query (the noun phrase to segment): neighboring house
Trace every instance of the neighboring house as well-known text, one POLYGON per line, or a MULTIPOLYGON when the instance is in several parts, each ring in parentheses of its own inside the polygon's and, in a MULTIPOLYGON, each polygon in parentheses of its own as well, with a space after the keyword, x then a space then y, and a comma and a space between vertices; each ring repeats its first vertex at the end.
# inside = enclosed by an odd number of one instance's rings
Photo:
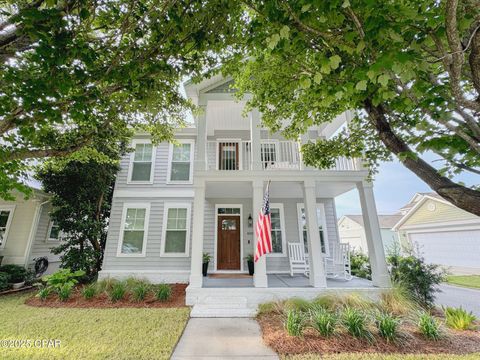
POLYGON ((439 264, 449 268, 449 272, 461 274, 480 274, 480 217, 474 215, 456 207, 435 193, 417 193, 406 206, 401 209, 403 216, 393 228, 400 233, 400 238, 403 244, 408 246, 421 255, 429 262, 439 264))
MULTIPOLYGON (((344 243, 348 243, 353 250, 368 254, 368 248, 363 219, 362 215, 343 215, 338 222, 338 224, 340 241, 344 243)), ((391 228, 402 218, 402 214, 394 214, 392 215, 379 215, 378 217, 381 233, 382 241, 386 254, 399 242, 398 233, 391 228)))
MULTIPOLYGON (((245 101, 235 102, 229 80, 217 76, 198 84, 186 83, 186 95, 203 110, 195 119, 195 124, 177 131, 175 144, 163 143, 154 146, 147 135, 137 135, 131 144, 135 151, 124 157, 116 181, 103 265, 99 278, 136 276, 146 278, 154 282, 188 283, 186 304, 197 304, 203 300, 220 297, 227 302, 232 291, 240 291, 231 301, 238 302, 249 295, 248 304, 273 297, 292 296, 297 289, 299 295, 316 296, 319 289, 327 286, 322 258, 332 256, 339 243, 334 197, 358 188, 363 213, 370 225, 369 231, 373 241, 369 252, 374 254, 375 272, 373 280, 375 286, 388 286, 389 278, 383 255, 372 186, 367 180, 368 172, 358 160, 339 158, 334 167, 328 170, 320 170, 307 167, 302 162, 299 143, 271 133, 260 127, 260 112, 255 109, 244 116, 245 101), (265 185, 270 180, 270 203, 272 222, 273 252, 256 263, 253 281, 247 284, 256 291, 235 290, 237 278, 215 284, 213 278, 202 278, 202 254, 206 252, 212 256, 208 272, 228 275, 247 272, 246 255, 254 253, 254 225, 263 200, 265 185), (304 242, 310 261, 310 277, 302 288, 287 289, 271 275, 289 273, 288 242, 304 242)), ((311 127, 301 141, 329 138, 343 124, 352 117, 348 111, 327 125, 311 127)))
POLYGON ((51 209, 50 199, 50 195, 40 190, 32 189, 33 193, 28 199, 24 199, 23 193, 14 193, 16 201, 6 201, 0 200, 0 257, 3 257, 2 264, 16 264, 32 268, 34 264, 34 258, 46 256, 50 262, 46 273, 54 272, 59 267, 60 261, 59 256, 51 253, 50 248, 57 246, 60 240, 58 228, 50 219, 49 213, 51 209))

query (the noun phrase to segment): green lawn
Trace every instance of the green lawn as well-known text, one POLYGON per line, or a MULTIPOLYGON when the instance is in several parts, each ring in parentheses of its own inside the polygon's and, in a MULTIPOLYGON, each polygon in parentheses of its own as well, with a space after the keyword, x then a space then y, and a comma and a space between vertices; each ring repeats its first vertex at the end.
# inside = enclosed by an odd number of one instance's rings
POLYGON ((311 355, 298 355, 282 356, 281 360, 319 360, 317 359, 326 360, 480 360, 480 354, 460 355, 442 354, 444 355, 402 355, 396 354, 392 355, 378 354, 352 354, 330 355, 309 354, 311 355))
POLYGON ((0 340, 5 339, 31 340, 42 339, 57 339, 61 341, 60 348, 0 348, 0 359, 138 359, 168 359, 189 317, 189 308, 155 309, 151 308, 93 309, 37 308, 24 305, 24 301, 29 295, 0 296, 0 340))
POLYGON ((465 287, 476 288, 480 288, 480 275, 449 275, 451 276, 447 276, 447 283, 452 285, 456 285, 465 287))

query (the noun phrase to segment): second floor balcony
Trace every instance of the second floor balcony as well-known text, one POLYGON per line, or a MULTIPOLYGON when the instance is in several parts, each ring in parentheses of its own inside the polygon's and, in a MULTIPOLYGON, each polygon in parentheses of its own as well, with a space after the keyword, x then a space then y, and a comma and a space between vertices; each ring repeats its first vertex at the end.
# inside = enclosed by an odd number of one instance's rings
MULTIPOLYGON (((258 149, 253 149, 251 141, 241 140, 215 140, 206 142, 206 170, 234 171, 245 170, 300 170, 309 169, 303 165, 300 149, 300 145, 298 142, 282 140, 261 140, 260 145, 258 149), (254 153, 258 152, 258 159, 256 162, 254 153)), ((336 161, 335 166, 327 170, 346 171, 350 171, 361 170, 361 165, 357 159, 350 159, 343 157, 339 157, 336 161)))

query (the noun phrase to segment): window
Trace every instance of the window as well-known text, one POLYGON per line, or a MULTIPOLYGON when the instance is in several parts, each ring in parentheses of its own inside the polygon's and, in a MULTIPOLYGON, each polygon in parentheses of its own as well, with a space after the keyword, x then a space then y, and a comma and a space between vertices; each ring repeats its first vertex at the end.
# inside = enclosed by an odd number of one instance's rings
POLYGON ((161 255, 166 256, 188 256, 189 252, 188 250, 190 234, 191 204, 189 203, 165 203, 163 230, 163 239, 161 251, 161 255))
POLYGON ((50 223, 47 236, 47 240, 50 241, 59 241, 61 237, 61 232, 59 226, 57 225, 52 221, 50 221, 50 223))
POLYGON ((121 230, 121 238, 119 242, 119 247, 117 253, 118 256, 145 256, 146 242, 146 231, 149 217, 150 205, 136 204, 125 204, 123 213, 124 215, 121 230))
POLYGON ((170 148, 169 161, 169 182, 191 182, 191 178, 192 168, 191 163, 193 156, 193 141, 182 141, 178 144, 171 144, 170 148))
POLYGON ((241 211, 241 209, 239 208, 229 208, 221 207, 217 209, 217 213, 222 215, 224 214, 231 215, 229 214, 236 215, 240 215, 241 211))
POLYGON ((238 170, 240 161, 239 160, 238 142, 218 142, 219 152, 219 170, 238 170))
POLYGON ((145 182, 152 183, 153 177, 154 148, 150 142, 140 141, 134 141, 133 145, 136 151, 131 155, 130 173, 129 180, 132 182, 145 182))
POLYGON ((11 221, 13 216, 14 206, 7 206, 9 207, 4 207, 0 208, 0 249, 4 248, 5 246, 11 221))
POLYGON ((266 168, 271 165, 275 163, 277 161, 276 152, 276 144, 274 143, 262 143, 261 146, 261 160, 264 168, 266 168))
POLYGON ((271 224, 272 250, 271 254, 276 255, 285 255, 286 244, 285 243, 286 239, 285 237, 283 208, 283 204, 270 204, 271 224))
MULTIPOLYGON (((322 253, 328 256, 329 254, 329 250, 328 239, 326 231, 326 224, 324 208, 323 204, 317 204, 317 220, 319 228, 319 232, 321 245, 322 253)), ((308 237, 306 225, 306 220, 304 206, 303 204, 297 204, 299 216, 299 221, 300 237, 303 241, 305 249, 305 253, 308 254, 308 237)))

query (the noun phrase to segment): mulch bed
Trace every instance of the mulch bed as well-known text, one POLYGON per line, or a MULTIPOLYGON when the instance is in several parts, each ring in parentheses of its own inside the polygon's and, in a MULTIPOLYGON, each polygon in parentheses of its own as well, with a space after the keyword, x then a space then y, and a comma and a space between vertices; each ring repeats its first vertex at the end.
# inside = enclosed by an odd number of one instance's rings
POLYGON ((383 353, 414 354, 466 354, 480 351, 480 331, 455 331, 449 329, 447 334, 438 341, 426 340, 413 326, 403 325, 402 329, 405 335, 397 344, 389 343, 378 336, 371 342, 355 338, 345 333, 340 333, 330 338, 324 338, 320 336, 312 329, 306 329, 303 338, 289 336, 283 327, 283 319, 282 315, 272 313, 263 315, 257 318, 262 330, 264 342, 279 354, 292 354, 315 353, 324 354, 347 353, 383 353))
POLYGON ((155 299, 154 295, 150 292, 143 302, 136 302, 130 299, 130 295, 129 294, 123 299, 113 303, 104 292, 88 300, 83 298, 79 287, 75 290, 69 300, 65 301, 58 300, 58 296, 51 294, 47 299, 43 301, 39 298, 35 296, 28 298, 24 303, 30 306, 57 308, 171 308, 186 307, 185 302, 185 290, 188 284, 172 284, 172 293, 169 300, 163 302, 155 299))

